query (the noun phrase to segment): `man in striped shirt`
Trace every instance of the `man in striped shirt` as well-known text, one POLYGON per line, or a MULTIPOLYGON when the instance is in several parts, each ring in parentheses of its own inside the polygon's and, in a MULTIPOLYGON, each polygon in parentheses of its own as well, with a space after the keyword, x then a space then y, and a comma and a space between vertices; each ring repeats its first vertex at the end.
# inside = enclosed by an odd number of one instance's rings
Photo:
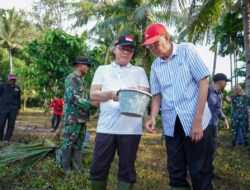
POLYGON ((164 25, 157 23, 149 26, 145 32, 145 41, 142 45, 147 47, 153 55, 157 57, 151 67, 150 79, 151 87, 151 92, 153 96, 151 108, 151 114, 150 119, 145 123, 146 129, 150 132, 155 132, 156 116, 161 108, 161 111, 164 129, 164 133, 166 138, 167 155, 168 159, 167 163, 170 180, 170 185, 172 190, 187 190, 191 188, 186 179, 188 166, 192 182, 192 186, 193 190, 208 190, 212 189, 211 177, 212 171, 212 149, 211 132, 208 126, 211 115, 207 104, 208 80, 209 72, 193 45, 188 43, 176 44, 170 42, 170 37, 164 25))

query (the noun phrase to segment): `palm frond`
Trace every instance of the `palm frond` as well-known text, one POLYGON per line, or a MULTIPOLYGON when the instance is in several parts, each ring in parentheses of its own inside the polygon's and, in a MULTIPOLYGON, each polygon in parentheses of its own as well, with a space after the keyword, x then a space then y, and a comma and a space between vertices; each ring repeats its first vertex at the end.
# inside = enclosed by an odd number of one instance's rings
POLYGON ((38 161, 59 146, 55 143, 47 139, 46 139, 42 141, 37 143, 29 144, 12 143, 3 147, 0 152, 0 166, 16 163, 17 164, 17 168, 16 168, 18 172, 22 171, 26 169, 38 161))
POLYGON ((191 22, 189 22, 187 27, 186 29, 188 33, 188 40, 191 41, 196 42, 201 39, 203 39, 206 34, 206 32, 210 29, 214 27, 219 23, 219 19, 223 12, 222 9, 223 11, 224 0, 208 0, 202 5, 201 5, 197 12, 193 13, 192 16, 191 22))

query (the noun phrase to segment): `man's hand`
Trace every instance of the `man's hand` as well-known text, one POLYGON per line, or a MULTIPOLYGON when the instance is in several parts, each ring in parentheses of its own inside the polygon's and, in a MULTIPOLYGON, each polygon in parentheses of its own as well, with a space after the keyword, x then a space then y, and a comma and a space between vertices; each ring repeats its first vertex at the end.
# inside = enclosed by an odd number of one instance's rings
POLYGON ((226 96, 225 99, 227 103, 231 103, 231 98, 228 96, 226 96))
POLYGON ((91 102, 90 100, 91 106, 92 106, 96 108, 99 108, 100 106, 100 101, 91 100, 91 102))
POLYGON ((155 128, 156 121, 155 117, 151 117, 145 124, 145 126, 146 130, 150 133, 156 133, 155 128))
POLYGON ((190 135, 191 141, 196 143, 200 141, 203 137, 203 131, 202 124, 202 120, 199 120, 195 119, 192 126, 190 133, 190 135))
POLYGON ((229 129, 229 125, 227 119, 225 119, 224 122, 224 129, 229 129))
POLYGON ((112 91, 111 94, 112 100, 114 101, 118 101, 117 91, 112 91))

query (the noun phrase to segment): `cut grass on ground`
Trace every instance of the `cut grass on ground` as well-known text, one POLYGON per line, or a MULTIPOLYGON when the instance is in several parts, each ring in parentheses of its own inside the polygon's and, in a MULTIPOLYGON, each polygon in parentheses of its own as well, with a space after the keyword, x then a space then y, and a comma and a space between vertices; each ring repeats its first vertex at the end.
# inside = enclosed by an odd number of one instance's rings
MULTIPOLYGON (((88 180, 89 170, 91 164, 93 149, 89 147, 84 154, 83 161, 85 170, 83 174, 76 174, 68 178, 65 178, 60 168, 55 164, 54 154, 50 154, 47 158, 44 159, 38 164, 22 174, 17 176, 11 173, 11 167, 1 167, 0 169, 4 175, 0 176, 0 189, 18 189, 44 189, 67 190, 90 189, 90 185, 88 180)), ((250 190, 250 152, 245 146, 238 146, 233 149, 230 143, 230 130, 221 130, 219 134, 220 142, 216 152, 214 166, 215 164, 216 172, 223 178, 220 180, 215 180, 213 183, 215 190, 250 190)), ((165 147, 160 144, 160 133, 157 134, 144 134, 141 141, 137 157, 136 167, 137 169, 137 183, 135 186, 135 190, 164 190, 169 189, 168 185, 169 179, 166 170, 166 158, 165 147)), ((118 161, 117 155, 111 167, 108 183, 108 190, 116 190, 117 178, 118 161)), ((94 122, 91 127, 89 124, 89 129, 91 132, 91 147, 93 147, 94 133, 94 122)), ((24 135, 23 133, 18 135, 24 135)))

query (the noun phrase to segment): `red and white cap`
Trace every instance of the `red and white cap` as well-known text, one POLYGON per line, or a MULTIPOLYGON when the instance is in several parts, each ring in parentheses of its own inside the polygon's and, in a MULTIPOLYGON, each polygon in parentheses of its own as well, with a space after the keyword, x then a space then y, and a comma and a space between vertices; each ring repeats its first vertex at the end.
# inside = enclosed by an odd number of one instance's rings
POLYGON ((134 48, 135 48, 136 45, 134 40, 132 36, 130 35, 124 35, 120 37, 119 38, 115 43, 115 47, 117 45, 126 46, 130 46, 134 48))
POLYGON ((142 46, 146 46, 147 45, 152 44, 159 40, 160 37, 167 34, 167 31, 165 25, 159 23, 156 23, 149 25, 146 30, 144 34, 145 34, 144 40, 144 44, 143 42, 142 46))

